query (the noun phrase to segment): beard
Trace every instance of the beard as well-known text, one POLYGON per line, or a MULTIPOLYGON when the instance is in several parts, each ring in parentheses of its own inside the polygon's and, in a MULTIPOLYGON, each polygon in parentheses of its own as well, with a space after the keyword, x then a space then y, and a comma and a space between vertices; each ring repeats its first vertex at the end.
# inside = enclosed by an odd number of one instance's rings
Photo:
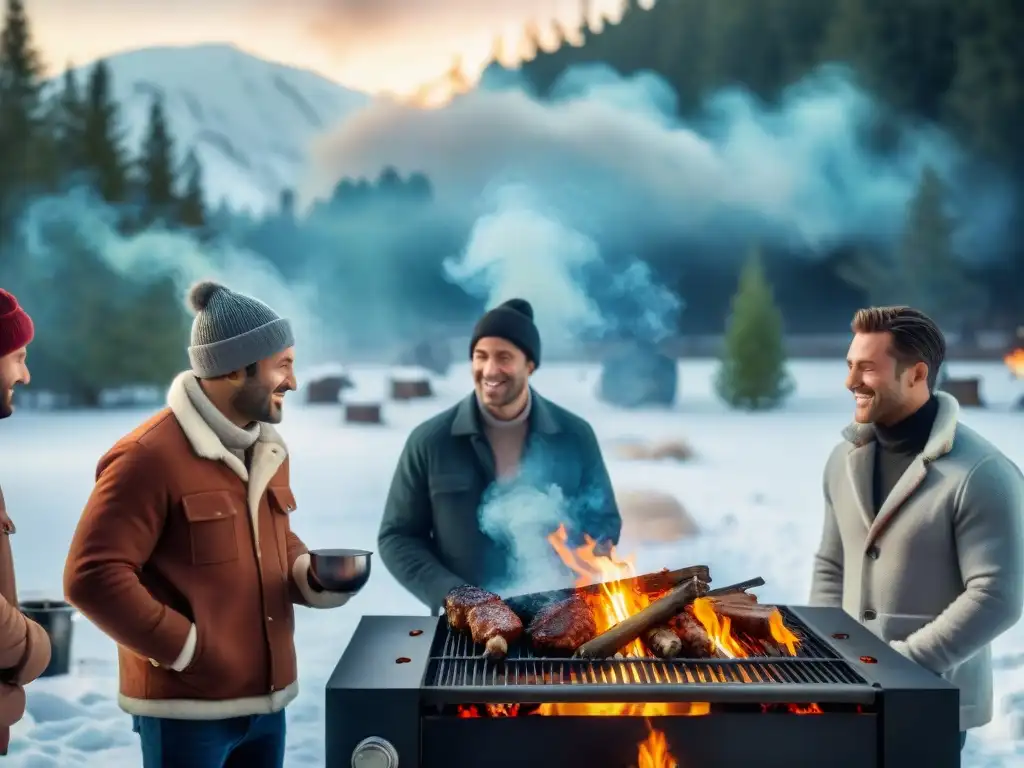
POLYGON ((272 396, 276 391, 255 379, 248 379, 243 387, 235 394, 232 404, 239 414, 252 421, 274 424, 280 423, 283 417, 283 408, 274 402, 272 396))
POLYGON ((527 380, 510 377, 502 379, 501 384, 497 389, 490 389, 484 385, 484 380, 481 375, 476 382, 479 394, 484 404, 497 408, 502 408, 514 402, 521 396, 527 385, 527 380))
POLYGON ((898 396, 888 392, 861 387, 853 391, 854 396, 867 396, 866 401, 857 400, 855 406, 855 421, 862 424, 872 424, 887 421, 887 416, 899 406, 898 396))
POLYGON ((13 396, 13 389, 7 389, 0 393, 0 419, 4 419, 10 417, 14 413, 13 396))

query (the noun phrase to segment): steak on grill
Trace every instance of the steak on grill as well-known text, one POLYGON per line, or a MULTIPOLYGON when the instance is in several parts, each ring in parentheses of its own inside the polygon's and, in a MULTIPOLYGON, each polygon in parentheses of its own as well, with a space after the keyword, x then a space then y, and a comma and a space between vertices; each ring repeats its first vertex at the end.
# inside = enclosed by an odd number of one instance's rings
POLYGON ((523 624, 519 617, 503 602, 499 600, 483 603, 471 609, 468 613, 468 624, 473 641, 485 646, 484 656, 490 658, 504 658, 507 654, 509 645, 519 640, 523 632, 523 624))
POLYGON ((592 612, 584 599, 575 594, 567 599, 552 604, 539 611, 527 630, 535 649, 542 652, 571 654, 584 644, 595 638, 597 634, 596 623, 592 612))
POLYGON ((474 586, 465 585, 452 589, 445 598, 444 605, 446 614, 450 627, 456 631, 464 632, 469 630, 468 615, 473 608, 482 605, 495 602, 500 602, 501 598, 497 595, 474 586))

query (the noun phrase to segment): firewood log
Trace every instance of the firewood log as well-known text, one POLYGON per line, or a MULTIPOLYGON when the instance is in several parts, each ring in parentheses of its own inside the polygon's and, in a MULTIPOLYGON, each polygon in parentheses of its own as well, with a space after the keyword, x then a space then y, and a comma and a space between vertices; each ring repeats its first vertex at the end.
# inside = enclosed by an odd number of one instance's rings
POLYGON ((669 659, 678 656, 683 646, 682 641, 672 629, 663 625, 654 627, 644 633, 643 637, 645 646, 649 649, 654 656, 664 659, 669 659))
POLYGON ((665 570, 616 581, 606 585, 596 584, 583 587, 571 587, 543 592, 525 594, 508 598, 504 601, 518 615, 525 624, 529 624, 539 612, 552 603, 563 601, 577 594, 601 596, 603 588, 635 590, 650 595, 658 595, 694 577, 705 583, 709 583, 711 579, 710 571, 707 565, 697 565, 673 571, 665 570))
POLYGON ((706 583, 694 577, 675 588, 662 598, 656 600, 640 611, 628 617, 597 637, 578 648, 575 655, 585 658, 608 658, 614 656, 615 652, 642 636, 645 632, 659 625, 663 625, 676 615, 684 611, 686 606, 707 592, 706 583))

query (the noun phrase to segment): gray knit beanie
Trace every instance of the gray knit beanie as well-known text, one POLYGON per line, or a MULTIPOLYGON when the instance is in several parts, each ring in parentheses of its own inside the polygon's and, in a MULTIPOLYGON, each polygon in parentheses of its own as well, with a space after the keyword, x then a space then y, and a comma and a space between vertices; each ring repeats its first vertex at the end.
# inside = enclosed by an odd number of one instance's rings
POLYGON ((222 376, 274 355, 294 345, 294 337, 289 321, 281 317, 265 304, 251 297, 233 291, 215 282, 204 281, 192 286, 188 296, 189 305, 195 314, 191 332, 191 344, 188 350, 192 370, 198 378, 211 378, 222 376))

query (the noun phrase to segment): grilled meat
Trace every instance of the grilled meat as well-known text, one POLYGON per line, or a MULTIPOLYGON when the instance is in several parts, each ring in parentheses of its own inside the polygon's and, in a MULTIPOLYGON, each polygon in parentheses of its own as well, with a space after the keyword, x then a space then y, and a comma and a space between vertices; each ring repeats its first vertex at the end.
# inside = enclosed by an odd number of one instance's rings
POLYGON ((517 615, 503 602, 499 600, 482 603, 468 611, 468 626, 474 642, 485 646, 484 656, 490 658, 504 658, 507 654, 509 645, 519 640, 523 632, 523 624, 517 615))
POLYGON ((550 652, 570 654, 597 635, 597 628, 592 612, 584 599, 576 594, 569 598, 550 605, 539 611, 527 630, 531 637, 534 648, 541 652, 550 652))
POLYGON ((708 658, 714 656, 714 649, 711 638, 701 622, 688 610, 677 615, 670 620, 669 627, 681 641, 682 646, 678 653, 679 657, 694 659, 708 658))
POLYGON ((497 595, 474 586, 465 585, 452 589, 445 598, 444 605, 447 618, 450 626, 453 630, 463 632, 468 631, 469 627, 468 620, 468 614, 473 608, 487 603, 500 602, 501 598, 497 595))

